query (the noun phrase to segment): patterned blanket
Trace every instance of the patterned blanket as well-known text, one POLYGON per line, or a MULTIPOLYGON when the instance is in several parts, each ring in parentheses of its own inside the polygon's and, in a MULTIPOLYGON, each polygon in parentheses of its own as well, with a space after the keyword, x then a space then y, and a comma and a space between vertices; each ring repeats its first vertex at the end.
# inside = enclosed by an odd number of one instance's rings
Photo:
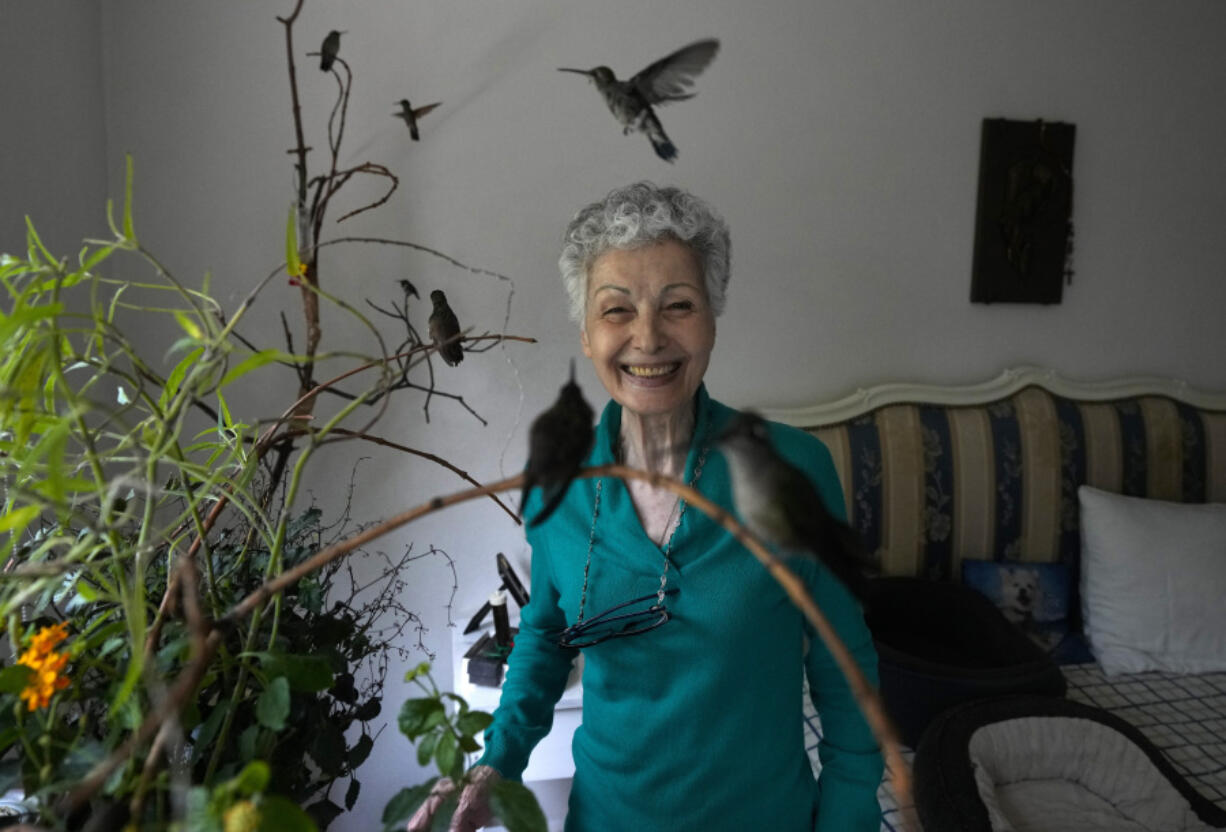
MULTIPOLYGON (((1204 796, 1226 810, 1226 672, 1186 675, 1153 672, 1107 677, 1096 663, 1063 666, 1062 670, 1068 682, 1067 698, 1108 711, 1137 727, 1160 749, 1176 769, 1204 796)), ((887 775, 880 788, 879 797, 883 813, 881 829, 885 832, 906 832, 903 814, 913 811, 912 807, 899 805, 887 775)), ((806 746, 815 774, 820 770, 817 754, 817 744, 821 734, 820 722, 806 693, 804 727, 806 746)), ((914 758, 913 751, 906 749, 904 755, 909 765, 914 758)))

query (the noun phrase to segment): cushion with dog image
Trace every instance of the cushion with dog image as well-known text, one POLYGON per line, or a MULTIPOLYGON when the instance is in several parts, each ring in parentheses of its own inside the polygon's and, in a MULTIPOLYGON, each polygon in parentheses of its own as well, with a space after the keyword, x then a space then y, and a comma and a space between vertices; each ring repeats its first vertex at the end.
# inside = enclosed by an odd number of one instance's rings
POLYGON ((930 720, 945 709, 969 700, 1016 693, 1064 696, 1067 682, 1053 660, 1004 617, 998 608, 980 593, 961 584, 908 577, 887 577, 870 580, 866 617, 879 657, 880 690, 887 710, 898 727, 903 742, 913 748, 930 720))
POLYGON ((1070 632, 1071 579, 1068 567, 1064 563, 978 560, 967 559, 962 561, 962 582, 981 593, 997 607, 1005 618, 1059 664, 1088 662, 1094 659, 1080 633, 1070 632))

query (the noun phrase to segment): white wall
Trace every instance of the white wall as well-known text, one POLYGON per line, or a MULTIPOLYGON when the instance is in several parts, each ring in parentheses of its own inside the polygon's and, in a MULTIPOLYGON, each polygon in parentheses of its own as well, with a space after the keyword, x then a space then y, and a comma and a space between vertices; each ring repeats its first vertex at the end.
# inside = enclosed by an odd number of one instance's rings
MULTIPOLYGON (((641 177, 688 187, 718 205, 734 229, 733 283, 708 381, 713 394, 733 404, 793 404, 888 380, 972 381, 1019 363, 1048 364, 1075 378, 1140 373, 1175 374, 1205 388, 1226 388, 1221 311, 1226 308, 1226 110, 1221 103, 1226 5, 1210 0, 1085 0, 812 1, 518 0, 381 3, 365 2, 308 4, 296 31, 303 101, 317 165, 334 84, 305 58, 330 28, 346 29, 341 52, 356 70, 345 161, 386 163, 402 180, 389 204, 332 232, 407 238, 513 279, 510 331, 540 340, 472 357, 444 376, 491 424, 436 402, 434 425, 423 425, 419 399, 405 399, 379 427, 386 436, 444 455, 481 480, 512 473, 522 464, 526 424, 554 395, 578 343, 567 320, 555 266, 560 231, 574 210, 618 184, 641 177), (980 121, 987 116, 1075 122, 1076 275, 1059 306, 971 305, 969 291, 980 121), (657 160, 642 136, 624 137, 588 83, 555 67, 608 64, 623 76, 693 39, 721 37, 724 49, 697 83, 698 97, 659 113, 681 153, 673 167, 657 160), (419 144, 390 116, 395 100, 445 101, 424 123, 419 144)), ((5 174, 5 224, 13 204, 37 205, 44 182, 65 177, 63 162, 87 144, 95 156, 66 179, 86 182, 102 163, 117 194, 126 151, 137 158, 137 225, 144 241, 187 279, 211 270, 216 291, 231 307, 280 260, 284 213, 291 196, 291 125, 280 23, 291 2, 156 3, 116 0, 103 6, 99 40, 104 56, 105 128, 65 133, 54 97, 29 102, 29 127, 55 152, 5 174)), ((508 285, 399 250, 335 247, 323 256, 325 286, 353 300, 391 297, 398 276, 447 291, 466 326, 502 329, 508 285)), ((450 618, 460 625, 492 586, 494 551, 527 562, 521 532, 496 508, 473 504, 427 519, 386 542, 387 549, 436 543, 456 558, 461 597, 450 618)), ((421 462, 381 452, 365 465, 358 496, 365 517, 383 516, 461 483, 421 462)), ((392 724, 363 772, 363 800, 340 829, 369 829, 390 793, 421 776, 392 724)), ((448 678, 450 571, 439 561, 416 565, 408 605, 423 615, 442 679, 448 678)), ((279 281, 264 294, 249 333, 277 343, 277 312, 295 313, 296 294, 279 281)), ((39 27, 40 40, 21 39, 4 52, 5 69, 32 66, 65 35, 39 27)), ((95 82, 86 62, 46 67, 28 77, 39 85, 76 78, 76 96, 95 82)), ((312 487, 326 501, 358 451, 337 450, 312 487)), ((86 4, 46 4, 62 29, 92 25, 86 4)), ((333 326, 329 345, 371 347, 354 332, 333 326)), ((406 692, 393 678, 384 711, 391 718, 406 692)), ((604 401, 593 373, 581 368, 589 398, 604 401)), ((264 416, 283 399, 250 402, 264 416)), ((21 101, 6 80, 4 103, 21 101)))
POLYGON ((6 0, 0 7, 0 120, 0 251, 24 253, 26 242, 25 216, 30 216, 44 242, 54 253, 76 253, 80 240, 87 235, 99 236, 106 227, 104 203, 106 197, 104 109, 98 6, 66 0, 6 0))

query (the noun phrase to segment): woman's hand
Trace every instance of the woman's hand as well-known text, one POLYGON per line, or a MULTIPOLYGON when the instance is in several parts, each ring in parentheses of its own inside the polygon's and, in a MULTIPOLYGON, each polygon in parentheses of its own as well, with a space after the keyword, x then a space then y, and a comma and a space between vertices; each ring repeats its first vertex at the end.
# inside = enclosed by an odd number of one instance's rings
MULTIPOLYGON (((472 832, 491 823, 494 818, 489 806, 489 789, 499 778, 498 772, 490 766, 474 766, 460 783, 462 788, 457 807, 449 827, 449 832, 472 832)), ((425 832, 429 827, 438 808, 453 794, 457 787, 456 783, 449 778, 442 778, 436 783, 427 799, 409 821, 407 825, 407 832, 425 832)))

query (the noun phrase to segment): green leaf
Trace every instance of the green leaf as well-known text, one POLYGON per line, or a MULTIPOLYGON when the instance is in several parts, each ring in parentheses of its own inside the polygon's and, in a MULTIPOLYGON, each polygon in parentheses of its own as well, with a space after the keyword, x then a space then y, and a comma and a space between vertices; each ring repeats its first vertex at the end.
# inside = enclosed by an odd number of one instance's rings
POLYGON ((492 784, 490 792, 490 805, 493 812, 502 822, 509 832, 547 832, 547 820, 533 792, 521 783, 512 781, 499 779, 492 784))
POLYGON ((423 662, 406 672, 404 679, 406 683, 412 681, 420 676, 429 674, 431 666, 429 662, 423 662))
POLYGON ((363 733, 354 746, 348 753, 348 762, 351 769, 355 769, 361 765, 367 758, 370 752, 373 748, 373 740, 370 735, 363 733))
POLYGON ((259 802, 261 832, 318 832, 318 828, 311 816, 290 800, 279 795, 267 795, 259 802))
POLYGON ((218 401, 219 427, 232 428, 234 424, 229 407, 222 393, 218 390, 216 393, 218 401))
POLYGON ((0 517, 0 533, 17 529, 24 530, 32 520, 38 517, 42 508, 38 505, 26 505, 8 512, 0 517))
POLYGON ((278 732, 284 729, 290 710, 290 688, 288 680, 283 676, 279 676, 271 681, 259 697, 256 703, 256 716, 260 724, 274 731, 278 732))
POLYGON ((199 359, 203 353, 204 347, 198 347, 184 356, 176 365, 168 376, 162 392, 159 398, 159 403, 164 410, 177 393, 183 380, 190 369, 199 359))
MULTIPOLYGON (((144 667, 144 651, 137 651, 131 654, 123 681, 112 700, 109 712, 112 717, 120 713, 142 676, 144 667)), ((138 617, 135 621, 139 624, 143 622, 143 617, 138 617)), ((143 631, 137 640, 138 644, 143 638, 143 631)))
POLYGON ((78 258, 83 270, 87 272, 109 256, 114 250, 114 246, 102 246, 86 256, 87 248, 83 248, 78 258))
POLYGON ((330 662, 325 657, 261 651, 244 654, 258 658, 267 674, 272 677, 284 676, 293 690, 315 693, 329 689, 333 684, 333 674, 330 662))
POLYGON ((441 774, 458 779, 463 762, 455 735, 448 730, 441 734, 435 749, 435 760, 441 774))
POLYGON ((191 645, 191 638, 187 635, 183 635, 171 640, 158 651, 157 658, 159 667, 166 669, 172 667, 177 660, 187 658, 191 645))
POLYGON ((432 757, 439 738, 439 734, 430 734, 421 738, 417 745, 417 757, 419 765, 423 767, 427 765, 432 757))
POLYGON ((482 711, 469 711, 460 715, 457 719, 456 726, 461 734, 472 737, 484 731, 493 721, 492 715, 482 711))
POLYGON ((32 263, 36 263, 36 254, 40 253, 48 265, 53 265, 57 262, 55 258, 46 248, 36 231, 31 218, 27 215, 25 218, 27 227, 27 236, 28 260, 32 263))
POLYGON ((341 807, 329 800, 323 799, 306 807, 306 812, 319 827, 325 828, 331 824, 331 822, 345 812, 341 807))
POLYGON ((466 700, 461 696, 452 692, 444 691, 439 695, 443 698, 448 699, 456 703, 459 713, 462 714, 469 712, 469 706, 466 700))
POLYGON ((302 272, 302 266, 298 249, 297 224, 298 220, 297 204, 291 204, 287 221, 285 240, 285 249, 287 269, 291 276, 300 276, 302 272))
POLYGON ((361 783, 355 778, 351 780, 344 799, 344 803, 346 810, 352 810, 359 796, 361 787, 361 783))
POLYGON ((245 761, 253 760, 257 755, 257 751, 259 735, 261 728, 258 723, 252 723, 245 728, 239 737, 238 744, 240 758, 245 761))
POLYGON ((342 730, 337 724, 330 722, 325 722, 321 725, 312 727, 313 735, 308 751, 311 757, 321 770, 329 774, 338 775, 342 772, 346 757, 346 743, 342 730))
POLYGON ((428 723, 432 718, 445 717, 444 706, 440 700, 433 698, 407 699, 401 709, 398 720, 398 724, 402 733, 412 740, 428 729, 428 723))
POLYGON ((139 701, 135 699, 130 698, 120 705, 116 711, 116 721, 127 730, 136 730, 141 724, 143 717, 139 701))
POLYGON ((244 796, 250 796, 263 791, 267 788, 271 775, 270 768, 266 762, 256 760, 248 763, 232 782, 233 788, 244 796))
MULTIPOLYGON (((21 733, 17 726, 11 726, 0 732, 0 758, 4 757, 11 746, 19 740, 21 733)), ((0 787, 7 791, 9 787, 0 776, 0 787)), ((16 760, 10 761, 20 766, 20 762, 16 760)))
POLYGON ((22 664, 16 664, 0 670, 0 692, 17 694, 25 688, 34 672, 32 668, 22 664))
POLYGON ((376 697, 372 697, 354 712, 354 718, 359 721, 366 722, 377 718, 381 712, 381 701, 376 697))
POLYGON ((204 755, 205 750, 212 744, 230 706, 229 699, 223 699, 214 707, 200 727, 193 743, 193 758, 198 759, 204 755))
POLYGON ((172 314, 175 319, 190 338, 198 341, 203 339, 204 333, 197 322, 185 312, 178 310, 174 310, 172 314))
POLYGON ((193 787, 188 792, 187 798, 186 827, 187 832, 222 832, 222 821, 219 813, 213 804, 209 790, 204 787, 193 787))
POLYGON ((264 349, 249 356, 226 373, 218 386, 224 387, 245 374, 275 361, 283 354, 277 349, 264 349))
POLYGON ((419 785, 402 789, 393 796, 385 806, 381 818, 387 829, 400 829, 417 810, 429 795, 438 778, 432 778, 419 785))

